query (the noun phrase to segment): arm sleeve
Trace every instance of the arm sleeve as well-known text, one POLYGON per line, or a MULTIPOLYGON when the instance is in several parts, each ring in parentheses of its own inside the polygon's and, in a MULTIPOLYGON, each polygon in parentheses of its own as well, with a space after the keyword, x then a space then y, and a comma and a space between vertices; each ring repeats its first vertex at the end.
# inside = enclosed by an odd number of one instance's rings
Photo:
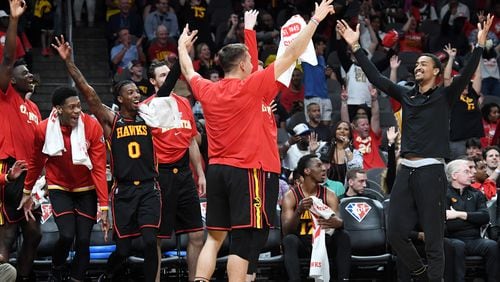
POLYGON ((476 47, 473 52, 467 64, 462 68, 458 77, 455 77, 452 82, 448 87, 446 92, 448 96, 447 97, 450 104, 454 101, 458 100, 459 97, 471 79, 476 69, 480 59, 483 52, 483 47, 476 47))
POLYGON ((35 183, 42 172, 48 157, 42 153, 43 146, 45 139, 45 133, 43 129, 39 125, 35 132, 35 139, 31 156, 28 162, 28 168, 27 173, 24 184, 24 189, 31 191, 35 183))
POLYGON ((251 57, 252 67, 252 73, 258 70, 258 53, 256 37, 256 32, 253 30, 245 29, 244 31, 244 35, 245 45, 247 46, 249 53, 251 57))
POLYGON ((489 219, 489 215, 486 204, 486 199, 484 195, 480 192, 476 192, 478 198, 476 200, 476 211, 471 212, 467 212, 467 222, 468 222, 477 226, 481 226, 488 223, 490 218, 489 219))
POLYGON ((383 92, 401 103, 402 95, 404 88, 394 83, 387 78, 382 75, 375 66, 368 58, 360 47, 354 54, 360 66, 370 82, 376 87, 383 92))
POLYGON ((348 72, 350 67, 351 67, 352 63, 350 59, 347 55, 347 47, 346 43, 342 40, 338 40, 337 42, 338 50, 337 54, 342 67, 346 73, 348 72))
POLYGON ((103 132, 102 127, 95 121, 92 131, 93 135, 89 142, 91 142, 90 147, 88 151, 93 167, 91 174, 92 179, 95 186, 99 204, 101 208, 107 208, 108 204, 108 191, 106 175, 106 149, 104 141, 103 132))
POLYGON ((385 180, 387 188, 387 194, 391 193, 395 178, 396 174, 396 165, 397 167, 395 152, 395 144, 393 144, 388 147, 388 156, 387 171, 385 180))
POLYGON ((175 86, 176 83, 180 76, 181 72, 179 61, 177 60, 174 64, 170 70, 169 74, 168 74, 166 79, 162 86, 160 87, 157 93, 157 97, 168 97, 175 86))

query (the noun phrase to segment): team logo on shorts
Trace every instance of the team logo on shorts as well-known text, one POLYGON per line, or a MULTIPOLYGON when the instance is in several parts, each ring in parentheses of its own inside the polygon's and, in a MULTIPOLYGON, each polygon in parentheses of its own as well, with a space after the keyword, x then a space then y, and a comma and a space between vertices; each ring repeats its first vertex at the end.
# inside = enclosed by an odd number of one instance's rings
POLYGON ((364 219, 371 209, 371 206, 365 202, 357 202, 355 203, 349 203, 345 208, 346 211, 354 218, 359 222, 360 222, 364 219))
POLYGON ((42 214, 40 221, 41 224, 43 224, 51 217, 53 213, 51 204, 41 204, 41 208, 42 214))

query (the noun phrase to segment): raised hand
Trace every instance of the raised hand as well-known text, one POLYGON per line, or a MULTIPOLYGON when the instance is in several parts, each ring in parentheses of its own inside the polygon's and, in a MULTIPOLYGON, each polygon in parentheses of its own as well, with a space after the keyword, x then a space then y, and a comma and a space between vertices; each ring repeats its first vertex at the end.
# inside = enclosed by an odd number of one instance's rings
POLYGON ((27 162, 23 160, 17 160, 8 172, 7 176, 10 182, 18 178, 23 172, 27 170, 27 162))
POLYGON ((482 46, 485 46, 488 32, 493 22, 494 16, 493 16, 490 14, 488 14, 484 23, 478 22, 477 26, 478 28, 478 35, 477 33, 478 44, 482 46))
POLYGON ((399 133, 398 131, 397 133, 395 126, 392 126, 388 128, 386 133, 387 139, 389 144, 394 144, 397 137, 399 133))
POLYGON ((452 48, 450 43, 448 43, 443 49, 449 56, 450 60, 451 58, 455 58, 457 53, 457 49, 456 48, 452 48))
POLYGON ((186 48, 188 52, 191 50, 193 45, 197 38, 197 36, 198 30, 189 31, 189 26, 187 23, 183 31, 178 40, 178 43, 179 47, 186 48))
POLYGON ((339 20, 341 21, 337 21, 337 31, 351 47, 359 42, 360 33, 359 29, 360 25, 358 23, 355 31, 351 29, 347 22, 344 20, 339 20))
POLYGON ((341 90, 341 94, 340 94, 342 102, 343 101, 347 101, 348 99, 348 94, 347 90, 345 86, 342 86, 341 90))
POLYGON ((319 147, 319 143, 317 139, 317 134, 315 132, 311 132, 311 133, 308 138, 309 138, 309 150, 311 153, 315 153, 319 147))
POLYGON ((248 10, 250 11, 245 11, 244 16, 244 28, 249 30, 253 30, 255 26, 257 21, 257 17, 259 13, 259 11, 257 10, 248 10))
POLYGON ((10 0, 10 16, 14 18, 18 18, 23 14, 27 7, 27 6, 24 0, 10 0))
POLYGON ((397 55, 393 55, 390 59, 390 68, 393 69, 398 69, 401 63, 401 62, 398 57, 397 55))
POLYGON ((65 61, 71 58, 72 49, 69 43, 70 42, 66 42, 63 35, 61 35, 58 39, 57 35, 55 38, 56 42, 56 44, 51 44, 52 47, 58 51, 60 57, 65 61))
POLYGON ((314 18, 319 21, 323 20, 328 14, 334 14, 335 12, 333 5, 330 4, 334 1, 332 0, 322 0, 320 4, 316 3, 315 4, 315 10, 313 18, 314 18))
POLYGON ((481 23, 486 20, 486 18, 484 14, 484 10, 479 11, 477 14, 479 24, 480 23, 481 23))
POLYGON ((378 90, 370 84, 369 84, 368 88, 369 88, 371 99, 373 101, 377 100, 378 94, 378 90))

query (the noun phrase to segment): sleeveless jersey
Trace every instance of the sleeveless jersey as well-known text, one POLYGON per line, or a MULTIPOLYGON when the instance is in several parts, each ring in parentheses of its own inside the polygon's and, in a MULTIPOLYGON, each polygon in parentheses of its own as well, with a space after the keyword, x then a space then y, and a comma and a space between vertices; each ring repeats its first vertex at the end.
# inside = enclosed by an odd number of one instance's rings
POLYGON ((113 125, 112 133, 110 137, 111 165, 115 179, 118 183, 123 182, 130 182, 150 180, 157 176, 156 161, 155 157, 151 130, 144 121, 138 114, 134 120, 128 119, 116 114, 113 125))
MULTIPOLYGON (((309 210, 305 210, 300 216, 299 224, 295 234, 301 236, 305 236, 310 237, 313 233, 314 228, 313 227, 313 222, 311 214, 309 210)), ((296 200, 295 207, 298 207, 300 201, 305 198, 302 190, 298 187, 292 187, 292 191, 296 200)), ((325 186, 319 185, 318 186, 317 192, 315 196, 323 201, 323 203, 327 204, 326 196, 327 194, 325 186)))

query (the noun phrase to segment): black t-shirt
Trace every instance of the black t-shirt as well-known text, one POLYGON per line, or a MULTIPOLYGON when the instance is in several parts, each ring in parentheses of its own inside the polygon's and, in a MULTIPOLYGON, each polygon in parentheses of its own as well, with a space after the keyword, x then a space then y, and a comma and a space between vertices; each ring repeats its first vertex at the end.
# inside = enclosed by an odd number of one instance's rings
POLYGON ((478 100, 479 96, 469 84, 468 89, 468 93, 466 96, 462 95, 458 98, 460 99, 454 103, 451 109, 450 124, 450 140, 455 141, 464 140, 475 137, 479 138, 484 136, 484 131, 482 123, 482 116, 478 104, 478 100))
POLYGON ((310 127, 312 126, 308 124, 308 126, 311 131, 316 133, 318 141, 321 141, 330 142, 332 138, 332 133, 330 127, 327 126, 321 123, 316 127, 310 127))

